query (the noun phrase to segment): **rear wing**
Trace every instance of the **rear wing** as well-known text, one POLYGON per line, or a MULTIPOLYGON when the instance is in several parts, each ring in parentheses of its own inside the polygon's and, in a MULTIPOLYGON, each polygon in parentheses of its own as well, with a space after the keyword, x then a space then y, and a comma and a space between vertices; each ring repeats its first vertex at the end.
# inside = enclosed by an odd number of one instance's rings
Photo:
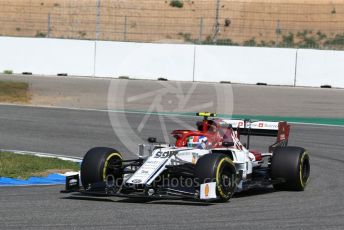
POLYGON ((275 147, 280 146, 286 146, 289 138, 290 126, 286 121, 273 122, 269 121, 259 121, 239 120, 223 120, 224 124, 231 125, 233 130, 237 131, 238 137, 241 135, 257 136, 261 136, 276 137, 276 142, 270 146, 270 150, 275 147))

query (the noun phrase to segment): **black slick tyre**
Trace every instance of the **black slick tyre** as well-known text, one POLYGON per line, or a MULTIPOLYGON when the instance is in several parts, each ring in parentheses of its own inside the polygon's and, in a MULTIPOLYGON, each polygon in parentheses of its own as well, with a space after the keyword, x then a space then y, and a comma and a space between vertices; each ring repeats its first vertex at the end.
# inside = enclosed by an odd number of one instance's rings
POLYGON ((122 155, 116 150, 111 148, 103 147, 96 147, 89 150, 84 157, 81 166, 80 175, 81 173, 81 181, 84 188, 86 190, 93 184, 101 183, 106 181, 109 176, 114 179, 117 180, 122 178, 122 174, 120 170, 122 163, 122 155), (107 167, 110 165, 117 165, 116 168, 110 167, 112 168, 107 167))
POLYGON ((280 183, 276 183, 272 186, 277 190, 303 191, 307 185, 310 173, 310 161, 308 152, 304 148, 291 146, 289 147, 281 147, 274 150, 271 163, 271 177, 272 181, 283 181, 280 183))
POLYGON ((208 154, 201 157, 197 162, 195 168, 195 178, 198 180, 199 184, 214 182, 216 182, 216 194, 219 199, 219 201, 223 202, 227 201, 231 198, 235 191, 236 187, 235 180, 236 182, 236 169, 234 164, 231 159, 227 156, 223 154, 219 153, 215 153, 211 154, 208 154))

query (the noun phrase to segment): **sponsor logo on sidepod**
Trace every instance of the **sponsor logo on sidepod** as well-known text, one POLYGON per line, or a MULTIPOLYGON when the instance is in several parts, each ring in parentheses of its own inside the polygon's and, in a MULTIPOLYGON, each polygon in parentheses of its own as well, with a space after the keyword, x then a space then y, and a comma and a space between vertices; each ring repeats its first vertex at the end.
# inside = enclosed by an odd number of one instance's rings
POLYGON ((131 183, 137 184, 142 182, 142 180, 140 179, 135 179, 131 181, 133 182, 131 183))

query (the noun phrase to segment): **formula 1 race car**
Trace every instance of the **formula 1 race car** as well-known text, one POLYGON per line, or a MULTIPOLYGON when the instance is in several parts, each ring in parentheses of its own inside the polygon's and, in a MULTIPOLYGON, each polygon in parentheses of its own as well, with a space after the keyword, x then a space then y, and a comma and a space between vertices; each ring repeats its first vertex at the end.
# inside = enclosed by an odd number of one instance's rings
POLYGON ((277 190, 288 190, 301 191, 305 189, 310 173, 310 162, 308 152, 300 147, 287 147, 288 142, 290 126, 287 122, 276 122, 241 120, 215 119, 216 114, 204 112, 196 114, 203 117, 202 121, 197 122, 197 130, 175 130, 171 133, 176 140, 175 145, 157 144, 155 138, 149 138, 150 145, 139 145, 139 159, 125 160, 119 152, 112 148, 100 147, 93 148, 87 152, 82 161, 80 175, 73 175, 66 178, 66 189, 62 192, 74 192, 74 194, 109 196, 136 198, 163 199, 186 199, 227 201, 237 192, 244 191, 254 188, 264 188, 272 185, 277 190), (251 136, 265 136, 276 137, 276 142, 271 145, 268 152, 262 153, 255 150, 249 150, 251 136), (241 143, 239 138, 243 135, 247 136, 245 145, 241 143), (149 156, 145 157, 145 151, 149 156))

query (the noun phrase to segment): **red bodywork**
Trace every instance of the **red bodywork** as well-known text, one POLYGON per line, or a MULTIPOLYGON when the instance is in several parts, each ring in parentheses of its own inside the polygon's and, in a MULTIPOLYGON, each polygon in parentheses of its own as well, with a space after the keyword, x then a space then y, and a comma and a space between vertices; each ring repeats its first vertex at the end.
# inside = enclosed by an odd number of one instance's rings
POLYGON ((207 137, 208 141, 208 145, 211 145, 213 149, 214 148, 218 148, 222 147, 222 143, 226 138, 227 137, 231 137, 231 136, 233 132, 232 128, 228 127, 227 128, 221 127, 220 127, 219 123, 220 119, 212 120, 203 119, 201 126, 201 131, 195 130, 175 130, 171 133, 176 139, 176 144, 175 142, 176 147, 185 147, 187 144, 187 139, 191 136, 203 136, 207 137))
MULTIPOLYGON (((211 146, 211 148, 221 148, 224 141, 234 142, 233 148, 241 148, 242 144, 238 145, 232 137, 236 137, 239 141, 240 137, 241 131, 244 130, 244 123, 239 123, 238 127, 236 128, 237 132, 234 131, 231 125, 224 126, 219 125, 224 123, 222 119, 209 120, 205 118, 203 121, 198 123, 199 125, 198 130, 175 130, 171 133, 176 139, 175 147, 186 147, 188 138, 192 136, 203 136, 207 137, 208 141, 208 146, 211 146)), ((276 136, 276 141, 273 145, 269 146, 269 152, 272 152, 273 148, 287 143, 289 137, 290 127, 286 122, 278 122, 278 130, 273 131, 273 133, 260 133, 253 130, 250 135, 269 136, 276 136)), ((250 150, 254 154, 260 154, 255 150, 250 150)))

